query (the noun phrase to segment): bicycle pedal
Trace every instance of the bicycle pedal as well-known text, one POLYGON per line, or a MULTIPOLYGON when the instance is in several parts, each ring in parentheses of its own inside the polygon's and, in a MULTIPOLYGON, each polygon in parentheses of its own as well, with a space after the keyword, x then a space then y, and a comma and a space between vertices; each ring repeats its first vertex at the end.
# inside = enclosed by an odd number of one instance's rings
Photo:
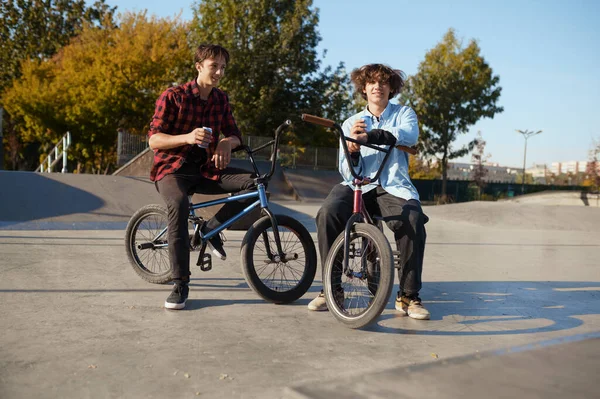
POLYGON ((201 271, 210 271, 212 268, 212 258, 211 254, 204 253, 203 255, 198 258, 197 266, 200 266, 201 271))

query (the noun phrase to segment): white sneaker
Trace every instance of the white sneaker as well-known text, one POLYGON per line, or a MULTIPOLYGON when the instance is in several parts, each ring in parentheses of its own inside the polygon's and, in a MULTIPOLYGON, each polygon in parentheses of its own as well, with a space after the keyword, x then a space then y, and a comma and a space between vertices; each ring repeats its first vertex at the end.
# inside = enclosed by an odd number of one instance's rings
POLYGON ((326 300, 324 293, 320 293, 319 295, 308 304, 308 309, 312 311, 328 311, 326 300))
POLYGON ((405 296, 400 297, 402 298, 396 298, 395 305, 395 309, 399 312, 401 316, 408 316, 414 319, 423 320, 430 320, 430 312, 423 306, 419 297, 418 296, 412 299, 405 296))

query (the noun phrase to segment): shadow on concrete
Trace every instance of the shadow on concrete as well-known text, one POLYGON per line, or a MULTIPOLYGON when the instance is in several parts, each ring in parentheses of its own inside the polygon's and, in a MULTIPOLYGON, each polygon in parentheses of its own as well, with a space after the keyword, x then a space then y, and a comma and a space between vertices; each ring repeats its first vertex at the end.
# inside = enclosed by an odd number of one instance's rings
MULTIPOLYGON (((581 316, 600 314, 600 282, 546 282, 508 281, 488 282, 477 281, 473 282, 437 282, 427 283, 421 293, 424 304, 432 314, 431 321, 418 321, 400 316, 394 311, 390 314, 385 314, 374 324, 364 329, 368 331, 384 333, 446 336, 501 335, 526 334, 566 330, 578 327, 584 324, 581 316), (389 322, 394 319, 402 319, 402 326, 397 328, 389 327, 389 322)), ((394 309, 394 300, 388 303, 387 309, 394 309)))
POLYGON ((585 206, 589 206, 590 205, 587 197, 587 193, 583 192, 581 192, 581 196, 580 197, 585 206))
POLYGON ((99 197, 85 191, 37 173, 29 172, 0 171, 0 205, 0 221, 4 226, 29 221, 79 213, 86 213, 102 207, 106 203, 99 197))

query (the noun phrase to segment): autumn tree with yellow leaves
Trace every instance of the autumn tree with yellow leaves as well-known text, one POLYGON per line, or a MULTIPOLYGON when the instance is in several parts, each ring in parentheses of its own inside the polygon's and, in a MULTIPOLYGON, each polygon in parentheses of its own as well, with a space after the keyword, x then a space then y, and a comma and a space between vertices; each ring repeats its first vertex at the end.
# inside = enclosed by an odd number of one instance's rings
POLYGON ((192 53, 187 41, 187 24, 178 19, 148 18, 145 12, 124 14, 115 29, 101 29, 91 24, 86 24, 80 34, 50 59, 41 62, 29 60, 22 64, 22 76, 4 94, 5 106, 18 127, 22 140, 40 142, 47 147, 54 143, 68 131, 71 133, 74 147, 69 156, 77 162, 77 172, 106 173, 115 165, 117 129, 124 128, 134 133, 145 134, 152 116, 156 99, 165 88, 177 83, 182 83, 192 77, 193 65, 192 53))

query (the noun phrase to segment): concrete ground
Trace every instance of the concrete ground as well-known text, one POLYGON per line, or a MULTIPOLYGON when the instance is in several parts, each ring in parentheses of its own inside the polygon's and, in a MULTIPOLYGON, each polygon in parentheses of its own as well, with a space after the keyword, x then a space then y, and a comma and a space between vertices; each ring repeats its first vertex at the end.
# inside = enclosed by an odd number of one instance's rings
MULTIPOLYGON (((171 287, 143 282, 130 268, 123 245, 124 231, 115 224, 102 224, 103 217, 121 224, 129 210, 103 215, 99 210, 92 219, 84 202, 74 211, 52 212, 46 224, 8 220, 0 229, 0 323, 0 398, 193 398, 266 398, 319 397, 327 387, 340 386, 340 396, 329 390, 329 397, 366 397, 392 397, 391 393, 402 389, 404 367, 439 367, 423 371, 429 377, 414 397, 444 397, 432 376, 436 375, 457 357, 472 356, 500 359, 495 365, 482 364, 499 377, 511 367, 497 354, 542 343, 596 337, 600 331, 600 208, 547 206, 506 203, 473 203, 424 208, 429 217, 422 297, 433 318, 429 321, 418 321, 397 316, 391 300, 376 324, 364 330, 351 330, 336 322, 329 313, 310 313, 305 306, 320 291, 320 269, 312 289, 296 303, 283 306, 266 303, 247 287, 241 272, 239 250, 244 231, 227 232, 227 261, 215 262, 213 270, 204 274, 194 265, 189 303, 184 311, 168 311, 162 307, 171 287), (359 396, 356 383, 371 378, 391 390, 359 396), (85 213, 82 226, 76 220, 85 213)), ((306 224, 316 240, 313 218, 320 204, 279 201, 275 212, 292 214, 306 224)), ((578 397, 595 397, 597 382, 576 369, 588 363, 561 356, 561 371, 580 376, 578 397)), ((543 378, 543 365, 538 359, 532 384, 517 391, 524 397, 543 397, 551 380, 543 378)), ((510 377, 498 378, 487 391, 492 398, 516 392, 510 377)), ((562 356, 551 344, 543 352, 547 355, 562 356)), ((598 340, 584 341, 596 350, 586 352, 597 354, 598 340)), ((449 372, 460 376, 464 371, 448 368, 449 372)), ((479 397, 474 389, 472 396, 467 389, 462 396, 479 397)))
MULTIPOLYGON (((293 305, 277 306, 264 302, 246 286, 240 267, 239 246, 245 231, 228 231, 228 261, 215 263, 214 271, 204 273, 194 266, 192 290, 186 311, 167 311, 161 307, 171 287, 148 284, 138 278, 127 262, 123 242, 124 227, 131 214, 142 205, 161 201, 148 180, 130 177, 0 172, 0 321, 0 398, 165 397, 251 398, 394 397, 457 397, 504 396, 547 397, 553 396, 595 397, 594 381, 589 372, 597 360, 600 329, 600 209, 570 195, 553 193, 499 203, 479 202, 424 208, 430 217, 422 296, 433 317, 427 322, 398 317, 391 301, 375 325, 355 332, 340 325, 327 313, 309 313, 305 306, 320 290, 320 269, 312 289, 293 305), (526 352, 515 359, 506 352, 526 352), (473 375, 470 381, 458 376, 473 375)), ((306 225, 316 242, 314 218, 320 203, 287 201, 288 194, 275 192, 273 211, 291 215, 306 225)), ((316 183, 296 176, 294 184, 306 190, 316 190, 316 183)))

